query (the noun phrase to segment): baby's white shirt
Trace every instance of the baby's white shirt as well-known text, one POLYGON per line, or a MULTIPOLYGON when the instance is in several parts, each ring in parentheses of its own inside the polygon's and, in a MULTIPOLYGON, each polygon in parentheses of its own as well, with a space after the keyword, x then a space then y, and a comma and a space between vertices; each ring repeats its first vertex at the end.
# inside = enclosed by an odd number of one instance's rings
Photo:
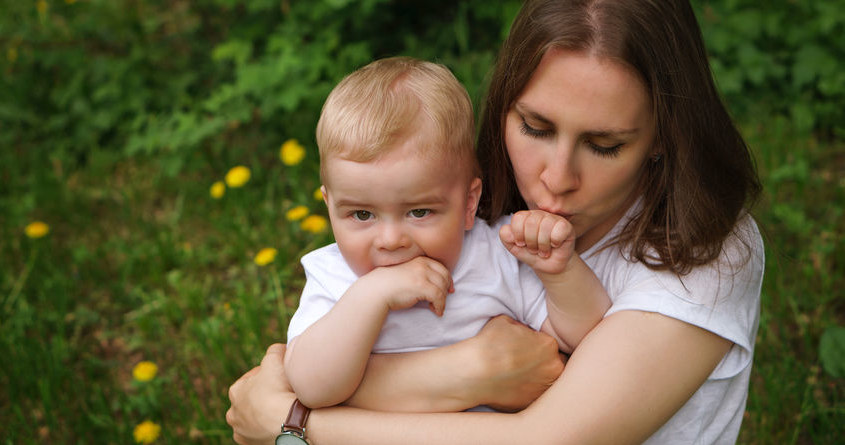
MULTIPOLYGON (((510 219, 502 217, 492 228, 483 220, 477 218, 472 229, 466 232, 459 259, 452 273, 455 292, 447 295, 443 317, 437 317, 424 302, 405 310, 390 311, 372 351, 378 353, 410 352, 445 346, 475 336, 492 317, 503 314, 538 330, 547 316, 544 287, 530 267, 518 262, 505 248, 499 239, 498 229, 510 219)), ((358 277, 344 260, 336 244, 332 244, 306 254, 301 260, 307 278, 298 307, 289 324, 287 336, 289 341, 302 333, 305 329, 327 313, 358 277)))

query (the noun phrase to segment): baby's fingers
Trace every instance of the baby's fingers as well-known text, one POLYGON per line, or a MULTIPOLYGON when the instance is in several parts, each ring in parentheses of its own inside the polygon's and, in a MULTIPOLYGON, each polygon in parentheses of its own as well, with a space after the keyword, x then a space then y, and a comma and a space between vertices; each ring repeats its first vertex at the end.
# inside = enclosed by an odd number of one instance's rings
POLYGON ((438 292, 433 298, 429 299, 429 306, 430 310, 438 316, 442 316, 444 312, 445 308, 445 303, 446 295, 438 292))
POLYGON ((564 220, 556 220, 554 224, 550 234, 550 242, 553 248, 559 247, 571 236, 572 232, 572 226, 568 221, 564 220))
POLYGON ((509 248, 515 244, 515 236, 513 231, 511 225, 503 225, 500 229, 499 233, 500 239, 505 246, 509 248))
POLYGON ((429 269, 428 274, 428 280, 438 288, 442 290, 446 293, 454 291, 454 285, 450 271, 441 263, 435 260, 430 260, 427 265, 429 269))
POLYGON ((538 249, 540 256, 546 258, 550 256, 551 250, 559 247, 563 245, 567 238, 571 236, 572 228, 570 223, 566 220, 556 215, 546 214, 545 216, 541 216, 541 220, 539 224, 539 229, 537 237, 538 249))
POLYGON ((526 230, 525 224, 530 213, 525 211, 521 211, 512 215, 510 222, 510 229, 513 239, 511 243, 519 247, 526 247, 525 229, 526 230))

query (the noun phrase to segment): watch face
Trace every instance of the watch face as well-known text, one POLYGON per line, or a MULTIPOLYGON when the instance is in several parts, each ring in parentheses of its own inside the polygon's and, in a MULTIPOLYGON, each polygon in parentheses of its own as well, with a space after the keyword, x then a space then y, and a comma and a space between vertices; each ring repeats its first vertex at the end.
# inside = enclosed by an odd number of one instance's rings
POLYGON ((290 433, 283 433, 277 437, 275 441, 275 445, 308 445, 308 443, 302 438, 294 434, 290 433))

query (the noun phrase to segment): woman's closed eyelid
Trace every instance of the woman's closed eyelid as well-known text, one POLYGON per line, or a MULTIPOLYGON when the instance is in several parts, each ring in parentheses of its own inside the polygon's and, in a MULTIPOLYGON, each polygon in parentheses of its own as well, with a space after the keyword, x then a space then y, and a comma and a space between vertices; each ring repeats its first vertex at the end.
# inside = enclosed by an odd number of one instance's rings
POLYGON ((601 145, 590 141, 586 141, 587 144, 594 153, 599 156, 606 157, 615 157, 619 155, 620 151, 624 144, 625 143, 620 143, 609 146, 601 145))
POLYGON ((521 133, 531 137, 540 138, 547 137, 553 134, 553 130, 536 128, 532 126, 526 121, 524 117, 521 117, 522 121, 520 128, 521 133))

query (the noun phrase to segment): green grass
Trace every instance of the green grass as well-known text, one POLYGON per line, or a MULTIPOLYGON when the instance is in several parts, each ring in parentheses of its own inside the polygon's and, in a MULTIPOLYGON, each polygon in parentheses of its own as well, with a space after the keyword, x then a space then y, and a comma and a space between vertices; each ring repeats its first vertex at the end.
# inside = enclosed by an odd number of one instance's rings
MULTIPOLYGON (((285 211, 298 204, 307 205, 313 213, 326 214, 322 204, 312 196, 318 182, 313 147, 304 163, 290 168, 280 163, 275 141, 270 147, 231 150, 220 156, 196 154, 178 176, 166 176, 168 158, 126 158, 106 152, 93 152, 84 161, 41 155, 47 151, 5 147, 0 155, 0 387, 0 439, 5 443, 131 443, 134 426, 149 418, 162 426, 161 443, 231 443, 231 433, 225 422, 228 385, 260 359, 267 345, 283 339, 286 321, 294 309, 303 280, 298 258, 305 252, 330 241, 330 234, 311 234, 285 218, 285 211), (229 189, 220 201, 209 197, 209 186, 236 164, 249 165, 254 176, 243 188, 229 189), (146 383, 132 381, 133 365, 148 359, 160 367, 155 380, 146 383), (30 240, 23 234, 24 226, 35 219, 49 223, 51 231, 45 238, 30 240), (253 263, 253 256, 264 246, 279 249, 275 262, 262 268, 253 263)), ((769 118, 743 128, 757 157, 767 194, 754 211, 767 240, 767 266, 751 393, 740 442, 751 444, 833 444, 845 436, 845 384, 825 373, 818 359, 819 338, 826 328, 845 324, 845 253, 841 250, 845 203, 845 146, 841 141, 823 142, 795 133, 786 119, 769 118)))

